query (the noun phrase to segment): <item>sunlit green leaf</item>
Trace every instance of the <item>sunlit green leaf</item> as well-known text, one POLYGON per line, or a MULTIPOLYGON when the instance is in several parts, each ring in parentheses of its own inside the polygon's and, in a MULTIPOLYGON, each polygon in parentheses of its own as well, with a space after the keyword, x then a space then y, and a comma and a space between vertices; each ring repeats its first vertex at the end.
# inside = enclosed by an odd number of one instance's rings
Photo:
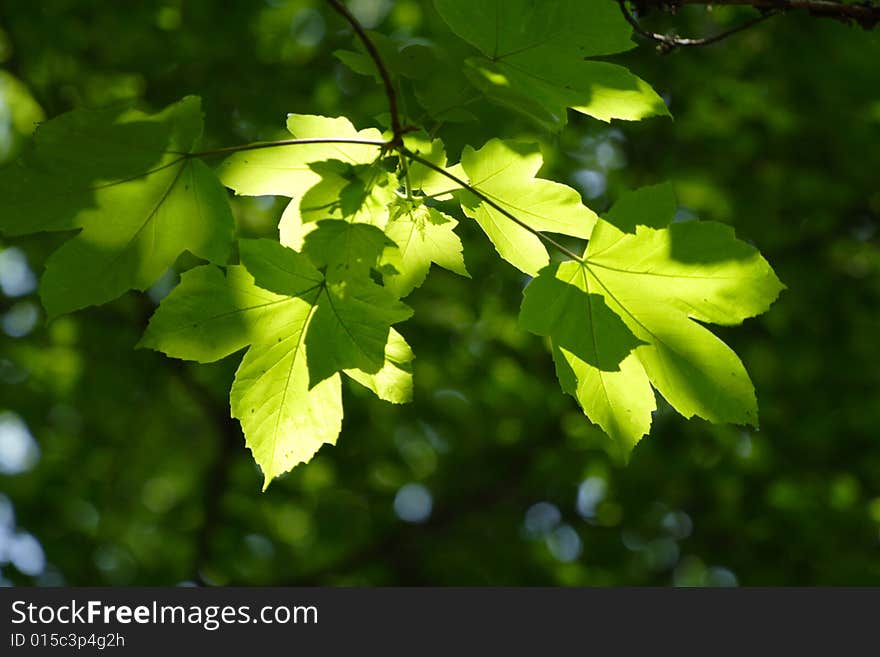
POLYGON ((109 301, 130 289, 144 290, 155 282, 185 249, 211 262, 224 263, 229 255, 233 224, 225 192, 207 165, 186 155, 193 150, 201 134, 202 120, 199 99, 191 96, 153 116, 135 110, 78 110, 49 121, 38 129, 33 144, 20 161, 0 171, 0 230, 13 235, 44 231, 82 229, 49 258, 39 291, 50 316, 109 301))
MULTIPOLYGON (((367 164, 375 160, 379 153, 378 146, 355 144, 322 143, 318 144, 299 144, 238 152, 225 159, 218 169, 218 174, 224 184, 240 195, 276 195, 300 198, 307 190, 320 181, 321 176, 309 165, 328 160, 335 160, 352 165, 367 164)), ((328 138, 382 140, 381 132, 373 128, 357 131, 348 119, 341 117, 332 118, 312 115, 290 114, 287 120, 287 128, 294 139, 328 138)))
POLYGON ((346 375, 372 391, 381 399, 396 404, 406 403, 412 400, 413 379, 411 363, 414 357, 410 347, 399 333, 392 328, 389 332, 385 350, 385 360, 381 369, 374 373, 369 373, 355 369, 344 369, 346 375))
MULTIPOLYGON (((562 184, 535 177, 542 165, 543 159, 537 146, 493 139, 478 150, 466 147, 462 155, 462 166, 472 186, 535 231, 549 232, 584 238, 589 235, 596 220, 596 214, 583 205, 579 194, 573 189, 562 184)), ((464 212, 478 222, 503 258, 527 274, 534 275, 549 262, 549 256, 539 237, 469 192, 462 192, 460 196, 464 212)))
POLYGON ((276 308, 274 322, 283 329, 276 332, 262 332, 245 355, 237 371, 230 395, 232 415, 240 420, 249 447, 265 478, 264 489, 273 478, 310 459, 325 444, 335 444, 340 431, 343 414, 339 373, 332 375, 313 387, 309 385, 305 336, 313 320, 315 308, 301 298, 290 298, 288 302, 276 308))
MULTIPOLYGON (((309 459, 323 443, 335 443, 342 417, 339 371, 344 371, 382 398, 400 404, 411 397, 411 350, 400 335, 390 331, 390 325, 408 318, 412 312, 383 287, 354 275, 362 270, 327 264, 327 278, 315 268, 309 258, 271 240, 244 240, 239 243, 243 266, 229 267, 225 278, 215 267, 201 267, 185 273, 179 286, 163 301, 152 318, 140 345, 158 350, 175 357, 204 362, 216 360, 251 345, 239 367, 231 393, 232 413, 241 421, 246 440, 268 483, 272 478, 309 459)), ((358 229, 371 229, 387 240, 376 228, 355 224, 358 229)), ((330 221, 331 226, 352 226, 344 222, 330 221)))
POLYGON ((733 325, 765 311, 783 288, 768 264, 753 247, 735 239, 731 228, 710 222, 669 223, 675 210, 669 187, 654 187, 625 196, 594 229, 583 260, 546 268, 527 288, 519 321, 528 330, 551 338, 557 370, 563 389, 577 397, 588 416, 614 439, 624 454, 650 429, 651 412, 655 406, 649 382, 685 417, 698 416, 711 421, 758 425, 754 390, 744 367, 732 350, 696 321, 733 325))
POLYGON ((432 263, 469 278, 463 259, 461 242, 454 231, 457 221, 433 208, 401 201, 385 233, 399 247, 390 253, 386 261, 395 268, 396 273, 384 277, 385 286, 391 290, 399 297, 404 297, 424 282, 432 263))
MULTIPOLYGON (((251 274, 242 266, 229 267, 225 278, 219 270, 209 265, 185 272, 180 284, 162 303, 151 320, 140 346, 156 349, 174 357, 205 362, 216 360, 251 345, 238 369, 231 393, 232 414, 241 421, 247 444, 263 472, 266 486, 275 477, 310 459, 323 443, 335 444, 341 425, 342 411, 339 375, 330 377, 317 386, 309 388, 304 339, 315 308, 303 298, 274 293, 257 286, 251 274)), ((289 258, 279 269, 263 267, 260 274, 271 284, 287 290, 307 291, 310 282, 301 275, 310 266, 302 259, 289 258)), ((253 255, 260 250, 258 246, 243 247, 253 255)))

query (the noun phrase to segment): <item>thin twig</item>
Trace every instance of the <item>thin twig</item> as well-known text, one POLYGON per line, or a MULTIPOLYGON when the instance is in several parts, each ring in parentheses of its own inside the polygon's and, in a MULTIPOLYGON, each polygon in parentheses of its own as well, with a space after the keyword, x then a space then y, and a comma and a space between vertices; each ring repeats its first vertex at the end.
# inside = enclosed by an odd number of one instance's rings
POLYGON ((375 140, 355 138, 330 138, 305 138, 260 142, 213 149, 190 153, 178 153, 186 157, 202 157, 269 148, 293 145, 320 144, 344 144, 369 145, 389 148, 389 142, 381 140, 375 140))
POLYGON ((431 169, 453 181, 463 189, 468 191, 512 221, 519 226, 555 248, 568 257, 579 262, 583 262, 583 258, 540 231, 534 229, 519 219, 478 189, 436 164, 402 146, 397 149, 412 160, 421 164, 431 169))
POLYGON ((361 41, 376 66, 384 86, 388 102, 393 136, 390 147, 393 148, 400 144, 404 131, 400 120, 397 97, 390 75, 378 50, 363 27, 352 13, 338 0, 327 0, 330 5, 350 24, 361 41))
POLYGON ((754 26, 777 14, 775 10, 768 11, 731 29, 710 37, 700 38, 687 38, 674 35, 665 35, 652 32, 643 28, 626 6, 627 0, 618 0, 622 14, 638 35, 658 43, 658 48, 664 52, 669 52, 678 47, 698 47, 707 46, 721 41, 731 36, 754 26))

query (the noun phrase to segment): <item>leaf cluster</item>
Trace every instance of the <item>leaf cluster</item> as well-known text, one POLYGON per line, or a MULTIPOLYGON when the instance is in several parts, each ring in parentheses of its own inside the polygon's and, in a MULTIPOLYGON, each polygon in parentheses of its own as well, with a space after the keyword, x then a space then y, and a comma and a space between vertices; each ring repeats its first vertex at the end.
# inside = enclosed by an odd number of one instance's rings
MULTIPOLYGON (((457 228, 461 219, 474 220, 502 259, 529 277, 519 318, 522 328, 548 339, 562 389, 576 398, 588 417, 609 435, 623 458, 650 429, 656 389, 685 417, 757 425, 754 389, 738 356, 701 324, 733 325, 765 311, 783 288, 767 262, 720 223, 675 221, 676 202, 669 186, 648 187, 626 195, 602 218, 585 205, 575 189, 540 176, 543 164, 540 148, 532 143, 491 138, 478 148, 465 146, 458 163, 450 163, 442 140, 415 128, 404 135, 357 128, 346 118, 291 114, 286 125, 290 140, 200 151, 201 101, 190 96, 154 114, 129 109, 77 110, 42 124, 21 160, 0 173, 0 231, 12 235, 43 231, 77 231, 50 257, 39 290, 50 317, 106 302, 130 290, 146 290, 187 251, 204 263, 187 270, 153 315, 139 344, 173 357, 207 363, 245 349, 230 394, 231 414, 240 421, 249 448, 268 482, 337 441, 343 418, 341 378, 347 376, 390 403, 406 403, 412 397, 412 350, 395 326, 413 315, 404 299, 424 282, 433 264, 469 277, 457 228), (278 224, 278 239, 238 239, 224 186, 240 196, 280 196, 289 200, 278 224), (202 160, 227 153, 215 170, 202 160)), ((461 40, 455 47, 467 86, 551 129, 563 128, 568 108, 604 120, 632 120, 668 113, 658 94, 622 66, 590 60, 631 48, 630 27, 610 2, 475 2, 436 0, 436 9, 461 40)), ((437 80, 456 83, 455 76, 421 75, 435 66, 427 52, 374 35, 375 44, 396 79, 413 81, 413 94, 431 111, 437 109, 437 80)), ((377 74, 374 61, 355 51, 338 55, 358 73, 377 74)), ((448 107, 435 114, 451 121, 448 107)))

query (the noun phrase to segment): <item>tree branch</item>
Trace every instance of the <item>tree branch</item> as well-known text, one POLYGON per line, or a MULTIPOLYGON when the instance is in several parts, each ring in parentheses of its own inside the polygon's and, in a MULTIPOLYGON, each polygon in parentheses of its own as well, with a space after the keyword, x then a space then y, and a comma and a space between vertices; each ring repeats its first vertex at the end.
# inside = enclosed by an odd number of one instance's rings
POLYGON ((378 50, 363 27, 352 13, 338 0, 327 0, 333 9, 342 16, 352 27, 366 49, 376 66, 383 83, 388 101, 393 137, 390 143, 390 148, 394 148, 401 143, 404 131, 400 121, 397 97, 390 75, 378 50))
POLYGON ((624 15, 640 36, 656 41, 667 50, 682 46, 700 46, 715 43, 760 22, 770 15, 792 11, 804 11, 815 17, 835 19, 847 24, 857 24, 869 31, 880 25, 880 5, 871 2, 845 3, 834 0, 631 0, 631 4, 639 16, 645 16, 651 9, 674 14, 683 5, 728 6, 737 6, 750 7, 761 12, 763 17, 748 22, 722 34, 704 39, 689 39, 671 35, 660 35, 643 29, 625 6, 625 0, 618 0, 624 15))
POLYGON ((667 53, 679 47, 698 47, 710 45, 721 41, 737 33, 752 27, 777 14, 778 10, 770 10, 731 29, 710 37, 700 38, 687 38, 674 35, 665 35, 649 31, 643 28, 635 17, 628 9, 626 5, 627 0, 617 0, 623 15, 639 36, 657 42, 658 48, 661 52, 667 53))
POLYGON ((784 12, 789 11, 805 11, 814 16, 839 20, 846 23, 855 23, 867 30, 875 29, 880 23, 880 5, 869 2, 851 3, 838 2, 834 0, 675 0, 671 3, 665 0, 642 0, 642 5, 646 7, 658 7, 678 5, 748 6, 763 12, 772 11, 784 12))

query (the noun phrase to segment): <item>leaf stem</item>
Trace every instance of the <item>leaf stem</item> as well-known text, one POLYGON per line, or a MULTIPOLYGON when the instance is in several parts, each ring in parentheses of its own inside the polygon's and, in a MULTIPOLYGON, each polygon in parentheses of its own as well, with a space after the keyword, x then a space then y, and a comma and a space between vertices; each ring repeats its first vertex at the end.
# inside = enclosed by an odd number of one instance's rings
POLYGON ((303 138, 261 142, 257 142, 234 146, 212 149, 189 153, 176 153, 186 157, 203 157, 227 154, 244 151, 254 150, 292 145, 319 144, 352 144, 369 145, 386 148, 390 147, 388 142, 381 140, 375 140, 355 138, 303 138))
POLYGON ((398 152, 400 164, 404 177, 404 187, 407 200, 413 200, 412 188, 408 163, 405 156, 402 152, 398 152))
POLYGON ((396 92, 389 73, 378 50, 366 31, 354 15, 338 0, 327 0, 331 7, 345 19, 352 27, 375 64, 383 83, 388 101, 393 137, 390 143, 390 149, 400 145, 404 131, 400 119, 396 92))
POLYGON ((534 229, 515 216, 478 189, 443 168, 411 151, 403 146, 399 146, 398 151, 413 160, 433 170, 454 182, 460 187, 468 191, 519 226, 553 247, 566 256, 578 262, 583 262, 583 258, 555 240, 540 231, 534 229))

